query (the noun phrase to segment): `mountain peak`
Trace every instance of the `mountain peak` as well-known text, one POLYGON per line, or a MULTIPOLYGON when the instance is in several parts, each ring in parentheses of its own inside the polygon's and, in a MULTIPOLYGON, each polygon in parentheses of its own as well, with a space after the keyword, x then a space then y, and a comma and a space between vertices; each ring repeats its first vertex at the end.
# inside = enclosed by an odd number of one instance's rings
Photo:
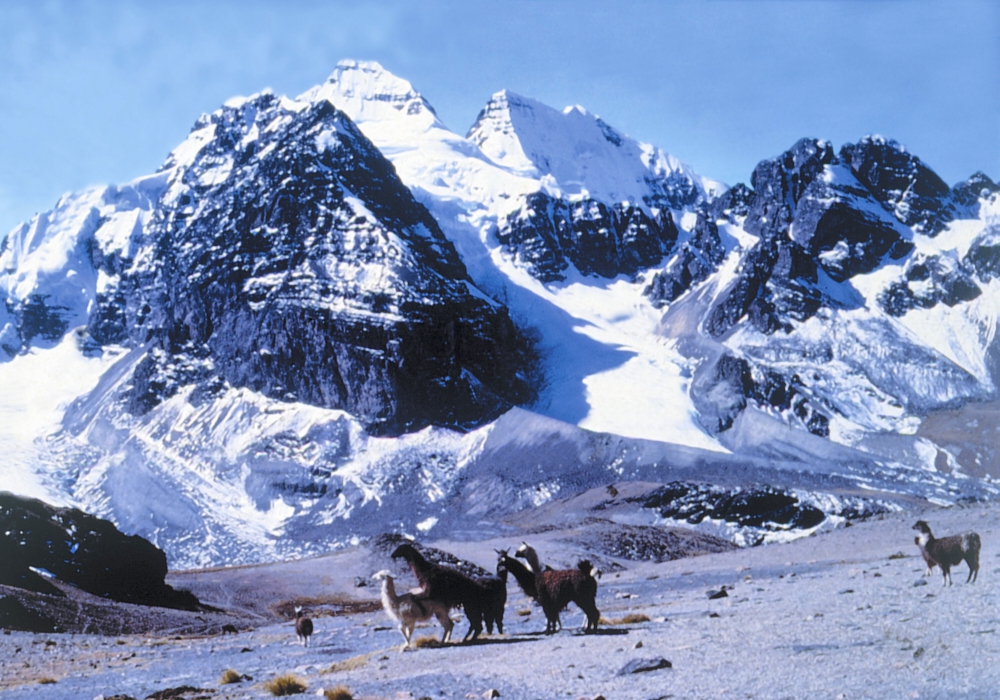
POLYGON ((483 153, 499 165, 519 174, 544 180, 546 190, 555 196, 590 197, 610 203, 629 202, 661 208, 681 208, 712 197, 725 189, 722 185, 699 177, 674 157, 651 145, 639 142, 621 133, 580 105, 572 105, 560 110, 508 90, 502 90, 492 96, 467 134, 467 138, 479 147, 483 153))
POLYGON ((325 82, 301 94, 297 99, 312 102, 327 100, 346 113, 358 124, 370 121, 398 120, 401 116, 419 121, 422 127, 441 126, 433 107, 413 88, 412 84, 388 71, 375 61, 360 61, 348 59, 340 61, 325 82))

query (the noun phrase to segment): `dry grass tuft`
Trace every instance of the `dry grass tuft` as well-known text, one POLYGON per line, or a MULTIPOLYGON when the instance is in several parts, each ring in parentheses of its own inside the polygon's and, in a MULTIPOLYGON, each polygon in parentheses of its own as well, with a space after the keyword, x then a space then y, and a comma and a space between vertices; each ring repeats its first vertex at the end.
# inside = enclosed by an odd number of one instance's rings
POLYGON ((650 617, 644 614, 638 613, 629 613, 622 617, 618 623, 619 624, 636 624, 650 621, 650 617))
POLYGON ((264 689, 276 696, 284 696, 303 693, 307 690, 304 681, 293 675, 289 674, 284 674, 264 683, 264 689))
POLYGON ((228 669, 223 672, 220 681, 221 684, 232 684, 242 682, 242 675, 232 669, 228 669))
POLYGON ((43 677, 36 681, 40 684, 56 684, 57 680, 51 677, 43 677))
POLYGON ((622 625, 637 624, 650 621, 651 619, 647 615, 638 613, 630 613, 620 618, 609 619, 602 616, 599 620, 599 624, 609 626, 622 625))
POLYGON ((294 618, 294 607, 300 606, 306 609, 309 617, 313 618, 344 615, 380 611, 382 607, 380 600, 362 601, 352 600, 339 595, 323 595, 319 596, 298 597, 287 600, 283 600, 268 607, 283 618, 289 619, 294 618))
POLYGON ((412 644, 417 648, 439 648, 447 646, 439 640, 436 636, 430 635, 423 636, 419 636, 412 644))
POLYGON ((358 669, 366 665, 369 658, 375 652, 364 654, 348 658, 334 663, 322 673, 334 673, 350 671, 358 669))
POLYGON ((517 615, 521 617, 525 617, 531 615, 533 611, 529 608, 525 608, 527 609, 521 609, 517 610, 517 615))
POLYGON ((324 698, 327 700, 353 700, 353 695, 349 688, 343 685, 337 685, 335 688, 324 690, 324 698))

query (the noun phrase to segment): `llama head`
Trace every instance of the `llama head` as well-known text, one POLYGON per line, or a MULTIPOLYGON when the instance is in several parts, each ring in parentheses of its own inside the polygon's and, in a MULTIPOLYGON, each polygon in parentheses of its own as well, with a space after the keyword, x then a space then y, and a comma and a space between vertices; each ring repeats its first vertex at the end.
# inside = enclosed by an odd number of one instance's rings
POLYGON ((418 551, 410 544, 405 543, 398 546, 391 554, 391 558, 395 559, 402 558, 409 560, 420 556, 418 551))
POLYGON ((389 570, 381 570, 374 574, 372 578, 377 581, 386 580, 392 580, 391 574, 389 570))
POLYGON ((295 614, 296 618, 301 617, 303 614, 303 610, 302 606, 295 606, 294 609, 295 614))
POLYGON ((929 526, 924 520, 919 520, 913 525, 912 529, 920 531, 922 533, 929 535, 931 534, 931 530, 929 526))

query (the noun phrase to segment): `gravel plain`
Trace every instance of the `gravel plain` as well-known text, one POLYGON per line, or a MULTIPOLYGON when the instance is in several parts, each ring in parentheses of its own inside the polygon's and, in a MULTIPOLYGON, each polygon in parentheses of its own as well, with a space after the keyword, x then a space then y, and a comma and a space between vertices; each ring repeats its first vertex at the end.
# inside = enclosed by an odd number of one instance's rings
MULTIPOLYGON (((661 699, 666 698, 989 698, 1000 696, 1000 545, 1000 505, 980 505, 895 513, 788 543, 704 554, 660 563, 601 557, 604 568, 597 601, 605 622, 597 634, 582 634, 583 615, 572 605, 563 615, 564 630, 546 637, 542 612, 510 581, 504 633, 485 636, 477 642, 399 652, 402 637, 375 603, 376 588, 356 585, 384 563, 363 547, 285 564, 173 574, 171 584, 193 590, 204 602, 233 608, 241 629, 235 634, 218 634, 208 622, 200 634, 164 632, 119 635, 6 633, 0 636, 0 696, 14 700, 127 696, 228 699, 271 697, 263 683, 286 672, 298 676, 312 696, 342 684, 357 698, 419 699, 493 697, 529 700, 553 698, 661 699), (927 578, 910 526, 920 516, 941 536, 972 529, 983 537, 979 582, 966 585, 967 566, 954 568, 954 586, 943 586, 939 569, 927 578), (312 605, 316 631, 308 649, 298 645, 285 608, 297 599, 312 605), (630 664, 664 659, 671 667, 639 673, 621 673, 630 664), (249 678, 227 685, 220 680, 227 668, 249 678), (192 690, 162 694, 186 686, 192 690)), ((570 528, 541 529, 530 540, 546 561, 563 566, 584 554, 585 534, 570 528)), ((516 546, 520 541, 497 538, 489 541, 429 543, 486 568, 493 568, 495 548, 516 546)), ((418 628, 419 636, 440 636, 437 624, 418 628)), ((398 569, 400 589, 416 583, 398 569)), ((462 618, 454 630, 459 640, 468 625, 462 618)))

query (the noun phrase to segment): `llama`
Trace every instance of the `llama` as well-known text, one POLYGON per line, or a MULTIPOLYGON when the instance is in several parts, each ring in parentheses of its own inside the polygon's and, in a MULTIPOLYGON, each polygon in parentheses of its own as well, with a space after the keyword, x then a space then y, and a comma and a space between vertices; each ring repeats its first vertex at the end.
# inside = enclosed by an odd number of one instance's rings
POLYGON ((492 635, 494 623, 499 634, 503 634, 503 619, 507 594, 508 571, 502 563, 498 562, 496 578, 479 579, 479 583, 489 592, 489 604, 484 610, 484 620, 488 633, 492 635))
POLYGON ((450 639, 454 624, 449 615, 450 608, 444 604, 432 600, 416 601, 412 592, 397 596, 393 578, 387 569, 374 574, 373 579, 382 581, 381 598, 383 607, 387 614, 398 623, 398 628, 405 640, 399 651, 413 646, 412 635, 417 622, 428 620, 432 616, 436 617, 444 630, 441 640, 442 644, 450 639))
POLYGON ((576 569, 554 570, 540 566, 536 552, 526 543, 514 555, 528 560, 537 571, 533 571, 516 560, 509 557, 505 551, 499 552, 500 561, 515 577, 525 594, 534 599, 540 604, 547 619, 546 634, 556 633, 561 627, 560 614, 572 600, 583 611, 587 619, 585 631, 589 632, 597 630, 600 614, 596 606, 597 583, 594 568, 588 560, 580 560, 576 569))
POLYGON ((943 582, 948 585, 952 583, 950 568, 964 561, 968 564, 970 570, 966 583, 977 581, 978 576, 981 541, 980 536, 974 532, 969 532, 937 539, 933 535, 929 526, 924 520, 918 520, 912 528, 921 532, 916 541, 930 569, 933 562, 941 567, 943 575, 943 582))
POLYGON ((923 577, 928 577, 932 575, 933 568, 937 565, 926 550, 921 545, 921 537, 917 536, 915 539, 915 543, 920 549, 921 555, 925 562, 927 569, 923 575, 923 577))
POLYGON ((303 646, 308 647, 309 643, 309 639, 313 632, 313 623, 311 619, 304 616, 303 609, 300 605, 295 607, 295 627, 297 638, 303 646))
POLYGON ((405 543, 398 546, 391 554, 393 559, 403 558, 409 563, 411 570, 420 584, 420 591, 415 593, 414 599, 417 604, 422 604, 428 601, 437 601, 449 607, 463 607, 470 626, 463 640, 476 639, 482 633, 484 616, 491 605, 491 593, 484 586, 458 571, 427 561, 419 551, 410 544, 405 543))

